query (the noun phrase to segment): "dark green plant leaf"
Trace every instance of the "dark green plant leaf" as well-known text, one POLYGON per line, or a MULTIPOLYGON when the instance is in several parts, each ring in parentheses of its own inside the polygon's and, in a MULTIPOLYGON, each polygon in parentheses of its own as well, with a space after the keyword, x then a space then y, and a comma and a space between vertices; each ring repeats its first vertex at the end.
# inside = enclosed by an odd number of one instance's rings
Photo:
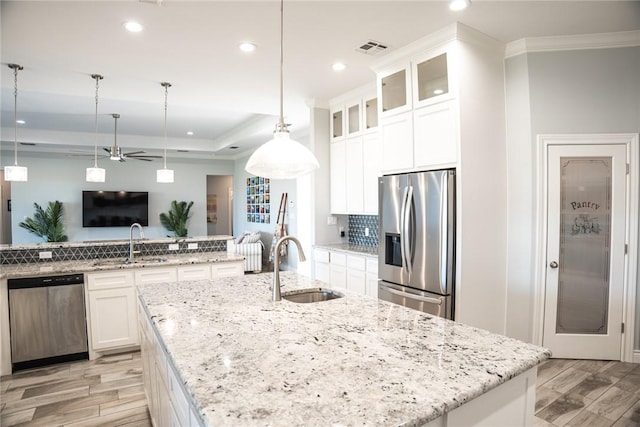
POLYGON ((35 212, 33 218, 26 218, 25 221, 19 223, 19 226, 43 238, 48 242, 63 242, 69 239, 64 233, 64 225, 62 220, 63 216, 63 204, 57 200, 49 203, 45 212, 39 204, 34 203, 35 212))
POLYGON ((187 227, 188 221, 190 217, 190 211, 194 202, 192 201, 188 203, 185 201, 178 202, 174 199, 171 203, 171 208, 168 213, 161 213, 159 216, 161 224, 169 231, 174 232, 176 237, 187 237, 188 232, 187 227))

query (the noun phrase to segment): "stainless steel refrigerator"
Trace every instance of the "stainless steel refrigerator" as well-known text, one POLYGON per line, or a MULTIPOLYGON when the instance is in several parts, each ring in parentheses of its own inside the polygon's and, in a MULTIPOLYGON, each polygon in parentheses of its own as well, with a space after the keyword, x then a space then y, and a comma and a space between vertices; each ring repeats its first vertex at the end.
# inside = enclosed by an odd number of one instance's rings
POLYGON ((455 255, 455 169, 383 176, 379 180, 379 298, 391 302, 450 319, 454 318, 455 255))

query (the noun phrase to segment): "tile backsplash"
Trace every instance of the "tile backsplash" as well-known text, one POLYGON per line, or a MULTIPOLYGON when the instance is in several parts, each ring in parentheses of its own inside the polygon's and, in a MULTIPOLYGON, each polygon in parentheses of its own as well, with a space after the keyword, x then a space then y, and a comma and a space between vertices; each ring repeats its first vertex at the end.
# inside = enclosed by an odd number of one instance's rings
MULTIPOLYGON (((61 261, 80 261, 107 258, 126 258, 129 254, 129 243, 99 243, 89 245, 83 244, 76 246, 71 243, 62 244, 58 247, 52 246, 47 246, 40 249, 14 249, 0 250, 0 264, 39 263, 61 261), (44 250, 52 252, 52 257, 47 259, 40 259, 39 252, 44 250)), ((226 251, 226 240, 210 240, 204 239, 200 241, 191 239, 187 242, 169 241, 167 243, 146 242, 139 240, 135 240, 135 249, 140 251, 140 256, 177 255, 181 254, 226 251), (178 243, 178 250, 168 251, 168 243, 178 243), (198 249, 188 249, 188 243, 198 243, 198 249)))
POLYGON ((353 245, 374 247, 378 246, 378 215, 348 215, 348 243, 353 245), (365 229, 368 228, 369 236, 365 236, 365 229))

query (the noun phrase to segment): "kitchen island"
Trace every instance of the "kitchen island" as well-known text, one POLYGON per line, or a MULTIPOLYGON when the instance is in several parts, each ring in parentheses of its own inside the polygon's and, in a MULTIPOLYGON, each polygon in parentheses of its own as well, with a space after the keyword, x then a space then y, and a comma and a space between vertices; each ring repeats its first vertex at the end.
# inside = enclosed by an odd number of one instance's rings
MULTIPOLYGON (((143 356, 145 363, 145 384, 152 416, 175 418, 183 425, 453 425, 451 415, 479 400, 481 412, 492 405, 498 409, 517 405, 515 424, 532 423, 536 366, 551 355, 546 349, 368 297, 348 294, 343 298, 305 305, 288 301, 272 302, 269 289, 271 273, 236 278, 139 286, 140 312, 143 356), (481 400, 510 384, 518 385, 486 401, 481 400)), ((293 273, 282 272, 283 292, 325 285, 293 273)), ((457 421, 478 419, 468 411, 457 421)))

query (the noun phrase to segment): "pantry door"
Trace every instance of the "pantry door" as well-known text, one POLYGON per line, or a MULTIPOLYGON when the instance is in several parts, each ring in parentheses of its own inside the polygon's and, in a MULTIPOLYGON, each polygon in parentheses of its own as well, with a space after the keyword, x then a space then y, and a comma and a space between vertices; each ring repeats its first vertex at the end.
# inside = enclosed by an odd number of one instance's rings
POLYGON ((606 145, 549 145, 547 155, 547 228, 546 283, 544 318, 543 345, 551 349, 555 358, 621 360, 621 351, 625 255, 627 180, 627 153, 625 144, 606 145))

